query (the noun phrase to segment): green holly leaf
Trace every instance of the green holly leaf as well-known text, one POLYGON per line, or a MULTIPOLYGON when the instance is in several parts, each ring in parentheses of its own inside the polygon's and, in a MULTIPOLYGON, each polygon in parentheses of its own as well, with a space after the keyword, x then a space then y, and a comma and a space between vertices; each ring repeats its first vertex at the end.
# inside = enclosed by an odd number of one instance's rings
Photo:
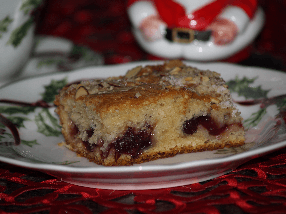
POLYGON ((271 90, 264 90, 260 87, 262 86, 255 87, 251 87, 250 84, 254 83, 254 81, 259 77, 252 78, 242 77, 244 78, 240 79, 236 76, 235 80, 231 80, 226 83, 228 86, 230 91, 238 93, 239 96, 244 96, 246 99, 251 98, 256 99, 261 98, 265 98, 267 97, 267 93, 271 90))
POLYGON ((94 53, 88 48, 83 46, 73 45, 71 52, 72 57, 73 55, 76 56, 81 56, 79 57, 83 59, 87 62, 92 62, 94 59, 94 53))
POLYGON ((258 112, 253 113, 250 118, 249 118, 244 121, 244 125, 247 129, 258 125, 258 124, 261 120, 263 117, 267 112, 265 108, 260 109, 258 112))
POLYGON ((64 60, 60 59, 46 59, 42 60, 38 60, 40 61, 37 63, 37 68, 41 68, 45 66, 48 67, 55 66, 53 65, 58 65, 64 62, 64 60))
POLYGON ((19 113, 22 114, 28 115, 29 113, 34 112, 35 108, 36 107, 29 107, 13 106, 0 106, 0 113, 6 114, 10 115, 19 113))
POLYGON ((26 15, 30 13, 29 12, 36 8, 41 4, 43 0, 25 0, 22 5, 21 4, 20 10, 24 11, 24 12, 26 15))
MULTIPOLYGON (((0 143, 7 142, 7 141, 12 142, 14 142, 14 138, 13 135, 4 131, 4 132, 0 134, 0 143)), ((33 140, 29 141, 21 139, 21 144, 27 145, 27 146, 31 147, 35 145, 40 145, 37 142, 37 140, 33 140)))
POLYGON ((22 41, 27 34, 27 33, 29 29, 33 24, 34 22, 34 20, 31 16, 31 18, 27 20, 24 24, 13 30, 7 43, 12 45, 16 48, 22 41))
POLYGON ((35 122, 38 128, 38 131, 46 136, 60 136, 61 134, 61 127, 58 123, 57 119, 51 115, 51 114, 48 109, 43 109, 39 114, 35 116, 35 122))
POLYGON ((2 32, 5 33, 3 32, 7 32, 8 28, 8 27, 13 20, 14 19, 12 19, 8 16, 5 17, 5 18, 0 21, 0 39, 2 36, 2 32))
POLYGON ((14 142, 14 138, 13 135, 7 132, 6 131, 6 130, 0 128, 0 143, 7 142, 14 142))
MULTIPOLYGON (((31 119, 24 117, 15 116, 11 117, 5 117, 12 122, 17 128, 21 128, 22 126, 24 129, 24 123, 25 121, 29 121, 31 119)), ((0 128, 3 127, 1 128, 5 128, 5 127, 1 122, 0 124, 0 128)))
POLYGON ((28 141, 24 140, 21 140, 21 143, 30 147, 33 147, 35 145, 39 145, 41 144, 37 143, 37 140, 28 141))
MULTIPOLYGON (((29 19, 20 26, 13 30, 7 43, 8 45, 12 45, 16 48, 17 46, 21 44, 22 41, 27 34, 28 30, 31 28, 34 23, 34 17, 31 16, 29 19)), ((19 9, 23 11, 25 15, 27 15, 41 4, 43 0, 25 0, 19 9)), ((4 19, 3 25, 4 29, 10 23, 12 19, 6 18, 8 19, 4 19)))
POLYGON ((46 86, 45 87, 45 91, 42 95, 43 97, 43 101, 50 103, 54 101, 55 97, 55 95, 57 95, 60 89, 62 89, 67 83, 67 78, 60 80, 52 80, 50 84, 46 86))
POLYGON ((284 98, 278 99, 277 98, 276 105, 279 110, 279 112, 284 111, 285 111, 286 107, 286 98, 282 97, 284 98))

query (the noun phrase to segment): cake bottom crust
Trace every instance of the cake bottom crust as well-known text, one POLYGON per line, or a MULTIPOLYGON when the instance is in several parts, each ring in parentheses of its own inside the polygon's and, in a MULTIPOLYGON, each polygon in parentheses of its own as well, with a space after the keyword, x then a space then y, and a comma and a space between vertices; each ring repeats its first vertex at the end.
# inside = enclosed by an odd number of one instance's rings
POLYGON ((138 158, 134 159, 130 156, 125 154, 121 155, 119 159, 117 160, 113 157, 109 155, 108 157, 103 159, 100 155, 99 148, 92 152, 87 151, 84 147, 81 142, 71 141, 66 141, 65 146, 72 151, 76 152, 78 156, 87 158, 91 162, 101 165, 108 166, 125 166, 147 162, 159 159, 171 157, 175 156, 179 154, 190 153, 209 151, 220 149, 227 147, 238 147, 244 145, 244 141, 233 142, 229 141, 224 143, 220 143, 210 144, 195 147, 191 146, 184 146, 180 147, 180 148, 176 146, 170 151, 155 153, 141 154, 138 158))

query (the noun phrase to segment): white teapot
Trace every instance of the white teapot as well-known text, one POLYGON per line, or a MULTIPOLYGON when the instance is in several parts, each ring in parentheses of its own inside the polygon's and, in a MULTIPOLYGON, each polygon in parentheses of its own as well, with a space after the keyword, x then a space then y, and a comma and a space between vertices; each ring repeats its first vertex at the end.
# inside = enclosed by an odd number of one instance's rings
POLYGON ((159 57, 168 58, 183 58, 187 60, 204 61, 210 61, 226 59, 248 46, 255 38, 263 27, 264 19, 264 13, 259 7, 258 9, 256 0, 129 0, 127 12, 134 28, 134 34, 139 44, 149 53, 159 57))

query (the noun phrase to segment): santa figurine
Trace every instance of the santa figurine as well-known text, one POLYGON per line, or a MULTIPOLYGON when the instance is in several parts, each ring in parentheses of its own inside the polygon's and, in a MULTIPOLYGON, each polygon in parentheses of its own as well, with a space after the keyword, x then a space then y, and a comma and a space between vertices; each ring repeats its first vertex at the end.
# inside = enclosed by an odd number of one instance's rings
POLYGON ((257 7, 257 0, 129 0, 127 9, 129 17, 134 28, 134 34, 139 44, 149 53, 156 56, 166 58, 183 58, 188 60, 203 61, 210 61, 226 59, 242 50, 252 42, 260 31, 263 25, 264 19, 264 15, 261 9, 257 7))

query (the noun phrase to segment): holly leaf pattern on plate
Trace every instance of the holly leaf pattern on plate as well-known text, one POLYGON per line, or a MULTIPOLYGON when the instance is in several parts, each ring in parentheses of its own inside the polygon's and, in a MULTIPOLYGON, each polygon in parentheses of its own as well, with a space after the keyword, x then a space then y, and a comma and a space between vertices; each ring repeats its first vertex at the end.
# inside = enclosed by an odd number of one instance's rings
POLYGON ((265 98, 267 97, 267 93, 271 90, 264 90, 260 87, 262 86, 255 87, 251 87, 250 84, 254 83, 254 81, 259 77, 251 78, 244 77, 241 79, 239 79, 237 75, 236 78, 233 80, 228 81, 227 84, 229 88, 230 92, 234 92, 238 93, 239 96, 243 96, 247 99, 251 98, 256 99, 261 98, 265 98))
POLYGON ((34 146, 35 145, 39 145, 41 144, 37 143, 37 140, 33 140, 29 141, 25 140, 21 140, 21 143, 30 147, 34 146))
POLYGON ((57 119, 50 113, 48 109, 43 109, 39 114, 35 116, 35 122, 38 128, 38 132, 43 134, 46 136, 60 136, 61 134, 61 129, 60 131, 61 126, 58 123, 57 119))
MULTIPOLYGON (((30 114, 28 113, 34 112, 35 108, 36 107, 28 107, 10 106, 0 106, 0 113, 2 114, 6 114, 11 115, 6 117, 9 120, 18 128, 24 127, 24 122, 26 121, 28 121, 31 120, 27 117, 19 116, 23 114, 26 115, 30 114), (18 115, 13 115, 16 114, 18 115), (14 116, 11 116, 12 115, 14 116)), ((5 128, 4 124, 0 123, 0 127, 3 128, 5 128)))
MULTIPOLYGON (((236 92, 239 96, 243 96, 245 99, 249 101, 248 105, 252 105, 260 103, 261 104, 267 100, 267 95, 270 90, 266 90, 262 89, 261 85, 260 85, 256 87, 252 86, 252 85, 258 78, 259 77, 249 78, 245 76, 241 78, 240 79, 237 75, 234 79, 227 82, 226 83, 230 91, 230 92, 234 93, 236 92)), ((248 129, 252 127, 257 126, 263 117, 267 113, 266 108, 268 106, 262 105, 260 105, 260 109, 256 112, 252 113, 252 115, 248 118, 244 120, 244 126, 248 129)), ((243 101, 241 102, 236 102, 239 104, 244 105, 243 101)))
POLYGON ((262 109, 258 109, 260 110, 256 112, 251 115, 249 119, 244 120, 244 126, 248 129, 252 127, 257 126, 263 117, 267 112, 265 108, 260 108, 262 109))
MULTIPOLYGON (((56 136, 56 137, 61 135, 61 127, 59 124, 57 118, 48 110, 53 106, 46 103, 51 103, 55 100, 55 95, 58 94, 59 90, 67 84, 67 78, 59 80, 51 80, 50 84, 44 86, 45 90, 42 96, 41 100, 34 103, 27 103, 15 101, 9 102, 15 105, 20 105, 18 106, 0 106, 0 113, 4 115, 9 115, 5 117, 16 126, 18 129, 25 128, 25 122, 32 122, 34 121, 37 126, 37 131, 42 134, 46 136, 56 136), (41 108, 41 112, 35 110, 41 108), (23 104, 28 106, 21 106, 23 104)), ((4 143, 13 145, 13 135, 9 133, 4 124, 0 123, 0 143, 4 143)), ((31 140, 21 139, 22 144, 26 145, 31 147, 35 145, 39 145, 37 140, 31 140)))
POLYGON ((0 113, 6 114, 10 115, 18 113, 21 114, 28 115, 30 113, 34 112, 35 108, 36 107, 23 106, 25 107, 17 106, 0 106, 0 113))
MULTIPOLYGON (((25 121, 30 121, 30 119, 26 117, 16 116, 12 116, 14 117, 7 117, 7 119, 11 121, 17 128, 25 127, 24 124, 25 121)), ((1 128, 1 123, 0 126, 1 128)))
POLYGON ((62 89, 66 84, 67 86, 67 78, 60 80, 52 80, 50 84, 46 86, 43 87, 45 87, 45 91, 42 95, 44 103, 45 102, 50 103, 54 101, 55 97, 58 93, 60 89, 62 89))

